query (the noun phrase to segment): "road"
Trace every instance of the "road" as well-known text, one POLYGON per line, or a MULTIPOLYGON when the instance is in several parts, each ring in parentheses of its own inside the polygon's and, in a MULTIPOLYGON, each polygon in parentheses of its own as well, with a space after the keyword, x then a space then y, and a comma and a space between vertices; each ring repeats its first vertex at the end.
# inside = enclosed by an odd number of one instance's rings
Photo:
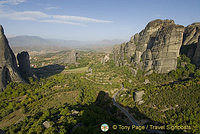
MULTIPOLYGON (((120 91, 124 90, 124 88, 122 84, 122 88, 113 95, 113 100, 112 98, 113 104, 114 105, 122 111, 127 117, 130 121, 131 121, 132 125, 139 126, 141 126, 141 124, 139 124, 137 120, 127 111, 129 110, 127 110, 121 106, 116 102, 116 97, 119 93, 120 91)), ((157 130, 153 130, 147 129, 146 131, 150 133, 154 133, 163 134, 164 132, 157 130)))
POLYGON ((137 120, 130 114, 129 113, 126 109, 119 105, 116 101, 116 97, 119 93, 121 90, 125 90, 124 89, 123 85, 120 91, 119 89, 119 91, 114 94, 113 99, 113 105, 114 105, 122 111, 128 118, 132 123, 132 125, 136 125, 139 126, 139 124, 137 120))

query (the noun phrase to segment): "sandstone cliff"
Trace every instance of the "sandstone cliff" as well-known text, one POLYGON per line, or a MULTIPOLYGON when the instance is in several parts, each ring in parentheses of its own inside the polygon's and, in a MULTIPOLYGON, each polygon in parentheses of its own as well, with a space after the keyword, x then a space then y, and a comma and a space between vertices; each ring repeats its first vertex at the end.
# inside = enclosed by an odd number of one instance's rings
POLYGON ((126 64, 134 66, 136 70, 141 69, 146 71, 151 74, 153 70, 154 71, 158 73, 166 73, 176 68, 177 64, 177 57, 179 56, 180 48, 182 44, 184 30, 184 26, 179 25, 175 24, 173 20, 155 20, 148 23, 144 30, 142 30, 138 35, 138 33, 133 36, 129 42, 121 44, 121 45, 114 47, 113 51, 114 57, 114 61, 115 61, 117 65, 126 65, 126 64))
POLYGON ((16 58, 8 43, 6 36, 4 35, 4 31, 2 26, 0 24, 0 89, 3 90, 9 82, 14 81, 22 81, 22 79, 19 73, 17 65, 16 58))

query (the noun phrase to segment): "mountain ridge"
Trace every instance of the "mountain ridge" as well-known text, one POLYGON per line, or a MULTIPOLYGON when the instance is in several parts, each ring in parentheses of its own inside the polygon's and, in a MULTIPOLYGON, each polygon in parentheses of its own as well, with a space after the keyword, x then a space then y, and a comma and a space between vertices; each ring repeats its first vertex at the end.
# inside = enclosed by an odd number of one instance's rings
POLYGON ((117 39, 110 39, 112 40, 107 39, 96 41, 86 41, 72 40, 56 39, 47 38, 43 38, 39 36, 19 35, 21 36, 17 36, 8 38, 9 41, 12 46, 21 46, 38 45, 56 45, 62 46, 79 47, 89 45, 111 45, 118 44, 123 42, 123 40, 117 39))

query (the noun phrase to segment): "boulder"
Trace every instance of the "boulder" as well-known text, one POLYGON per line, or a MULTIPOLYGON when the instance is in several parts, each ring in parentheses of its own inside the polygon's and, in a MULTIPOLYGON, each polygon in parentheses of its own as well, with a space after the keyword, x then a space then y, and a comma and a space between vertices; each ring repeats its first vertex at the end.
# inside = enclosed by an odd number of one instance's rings
POLYGON ((107 63, 110 59, 109 54, 106 54, 101 60, 102 65, 103 64, 107 63))
POLYGON ((136 103, 143 102, 142 98, 145 93, 144 94, 144 90, 140 90, 142 91, 137 91, 133 93, 133 98, 136 103))
POLYGON ((20 74, 18 70, 16 59, 16 58, 12 50, 9 45, 8 41, 5 35, 4 34, 4 30, 2 26, 0 24, 0 89, 3 90, 9 82, 13 81, 18 82, 23 81, 20 74))
POLYGON ((48 129, 48 128, 52 127, 51 123, 48 121, 44 121, 46 122, 43 122, 44 127, 48 129))

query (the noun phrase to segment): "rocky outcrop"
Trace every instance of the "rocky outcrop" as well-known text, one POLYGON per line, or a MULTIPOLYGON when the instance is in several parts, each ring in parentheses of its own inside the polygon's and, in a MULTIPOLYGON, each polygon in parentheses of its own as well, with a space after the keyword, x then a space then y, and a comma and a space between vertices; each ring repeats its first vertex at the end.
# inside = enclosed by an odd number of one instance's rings
POLYGON ((4 36, 4 31, 2 26, 0 24, 0 86, 1 90, 3 90, 9 82, 14 81, 18 81, 16 82, 22 81, 22 79, 19 73, 17 65, 16 58, 13 52, 10 47, 7 39, 5 35, 4 36))
POLYGON ((48 128, 52 127, 51 123, 48 121, 44 121, 46 122, 43 122, 44 127, 48 129, 48 128))
POLYGON ((183 39, 183 45, 181 47, 181 54, 184 54, 192 60, 192 62, 196 64, 197 65, 199 65, 200 64, 198 60, 196 58, 198 57, 196 57, 200 51, 198 53, 197 48, 198 38, 200 35, 200 23, 194 23, 190 25, 185 28, 183 39))
MULTIPOLYGON (((179 25, 173 24, 168 24, 166 25, 165 25, 158 31, 153 44, 151 48, 151 45, 147 50, 148 52, 148 49, 151 54, 151 59, 147 58, 145 58, 141 59, 145 62, 143 62, 144 68, 147 72, 149 69, 148 67, 151 67, 155 72, 160 73, 166 73, 172 70, 176 69, 177 63, 177 59, 179 55, 181 44, 182 46, 182 41, 183 37, 184 27, 179 25), (151 61, 150 64, 152 61, 152 64, 148 65, 149 61, 151 61), (146 62, 146 61, 148 61, 147 65, 146 62)), ((148 57, 148 54, 145 56, 148 57)))
POLYGON ((197 47, 194 54, 193 59, 192 59, 195 65, 196 64, 198 66, 200 66, 200 37, 199 35, 198 40, 197 47))
POLYGON ((27 79, 28 77, 32 77, 33 75, 30 65, 30 61, 28 52, 22 51, 24 52, 18 53, 17 58, 19 66, 19 71, 21 75, 24 79, 27 79))
POLYGON ((142 90, 140 91, 133 92, 133 98, 136 103, 141 104, 144 102, 142 97, 144 97, 142 96, 146 93, 142 90))
POLYGON ((101 60, 102 65, 103 64, 107 63, 110 59, 110 55, 108 54, 106 54, 101 60))
POLYGON ((186 27, 184 33, 183 41, 183 45, 187 45, 196 44, 198 42, 198 38, 200 35, 200 22, 198 23, 194 23, 186 27))
POLYGON ((70 64, 71 63, 76 63, 77 62, 78 54, 75 50, 72 50, 70 53, 68 59, 70 64))
POLYGON ((58 59, 57 64, 64 64, 62 63, 66 64, 70 64, 77 63, 78 58, 79 56, 78 57, 78 52, 74 50, 72 50, 70 51, 62 53, 66 55, 66 57, 60 58, 58 59))
POLYGON ((182 44, 184 30, 184 26, 179 25, 175 24, 173 20, 155 20, 148 23, 144 30, 142 30, 138 35, 138 33, 133 36, 129 42, 121 44, 122 45, 117 46, 113 49, 114 59, 115 63, 118 65, 129 65, 134 66, 136 70, 141 69, 145 71, 149 74, 153 72, 154 71, 158 73, 166 73, 172 70, 176 69, 177 63, 177 57, 179 56, 180 48, 182 44))

